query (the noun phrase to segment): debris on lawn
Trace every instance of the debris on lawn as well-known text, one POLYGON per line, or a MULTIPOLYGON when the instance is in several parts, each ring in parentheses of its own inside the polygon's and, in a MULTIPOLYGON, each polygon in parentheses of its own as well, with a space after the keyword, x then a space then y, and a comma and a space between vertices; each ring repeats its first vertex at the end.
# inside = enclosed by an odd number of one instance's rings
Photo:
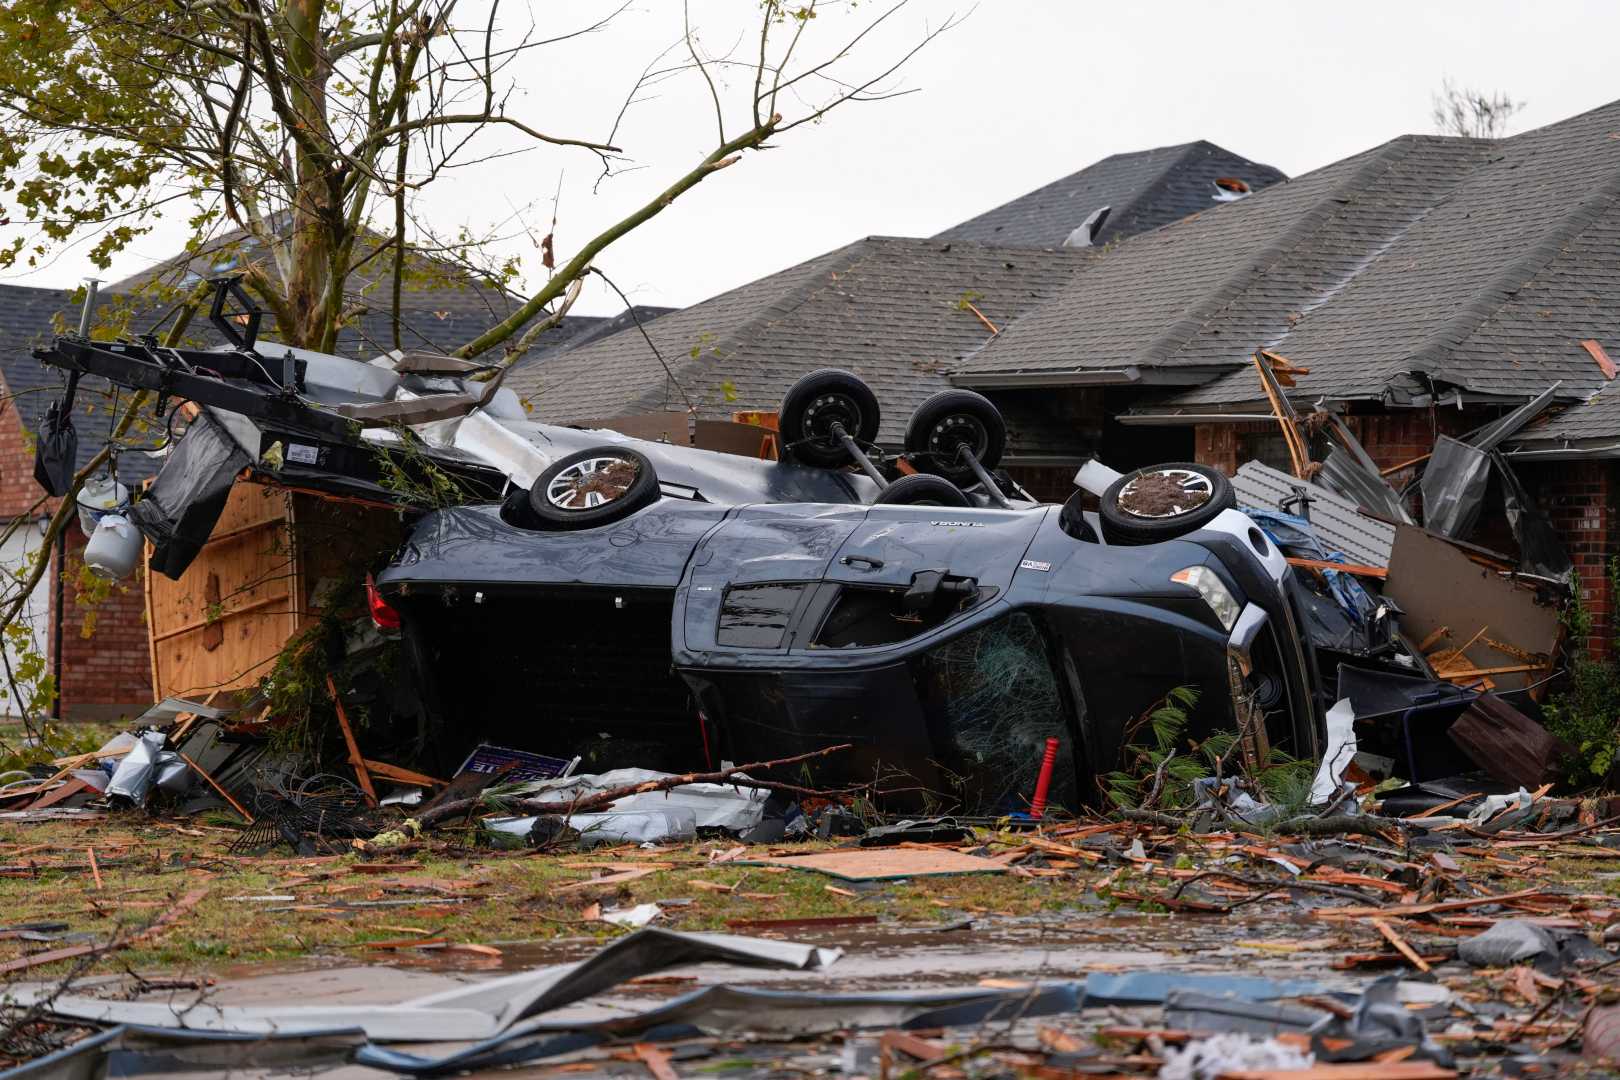
POLYGON ((94 750, 55 757, 0 784, 0 883, 12 914, 0 931, 0 1056, 38 1070, 115 1075, 229 1064, 306 1073, 353 1065, 423 1077, 537 1062, 592 1074, 751 1071, 822 1075, 1441 1076, 1597 1059, 1620 1045, 1620 897, 1620 800, 1567 783, 1585 747, 1555 735, 1549 689, 1572 659, 1570 564, 1495 447, 1544 408, 1552 392, 1474 434, 1440 441, 1415 480, 1397 489, 1335 412, 1300 413, 1285 392, 1305 370, 1263 350, 1254 359, 1293 472, 1247 462, 1233 479, 1200 463, 1081 470, 1071 504, 1046 507, 995 469, 1006 432, 992 404, 960 390, 923 404, 930 440, 893 459, 876 446, 876 401, 854 375, 820 371, 788 395, 772 437, 731 433, 771 459, 536 423, 477 365, 405 353, 366 366, 323 354, 198 353, 64 338, 44 356, 55 364, 193 396, 196 416, 129 518, 153 544, 151 568, 177 579, 197 560, 238 479, 370 504, 393 514, 391 543, 321 586, 320 613, 284 644, 267 674, 161 702, 94 750), (1503 496, 1506 531, 1480 523, 1488 492, 1503 496), (335 405, 313 411, 292 390, 301 383, 335 405))

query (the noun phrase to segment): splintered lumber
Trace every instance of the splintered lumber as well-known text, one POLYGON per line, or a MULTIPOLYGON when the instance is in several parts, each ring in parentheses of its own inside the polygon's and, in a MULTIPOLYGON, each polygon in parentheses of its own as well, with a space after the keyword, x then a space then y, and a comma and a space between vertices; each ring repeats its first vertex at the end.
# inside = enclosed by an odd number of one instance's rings
POLYGON ((375 808, 378 804, 378 799, 367 768, 367 764, 360 751, 332 676, 329 672, 326 677, 326 684, 333 702, 341 731, 344 738, 350 762, 354 769, 360 786, 367 798, 369 804, 375 808))
POLYGON ((1420 971, 1426 973, 1431 970, 1430 966, 1398 933, 1389 923, 1379 918, 1373 918, 1368 921, 1404 958, 1420 971))
POLYGON ((1355 907, 1321 908, 1313 910, 1312 916, 1322 918, 1384 918, 1394 916, 1420 915, 1465 910, 1470 908, 1509 903, 1534 898, 1553 896, 1539 887, 1531 887, 1523 890, 1505 894, 1439 902, 1397 905, 1382 907, 1355 907))
POLYGON ((1262 349, 1255 352, 1253 362, 1260 377, 1263 389, 1283 434, 1295 476, 1301 479, 1309 479, 1311 461, 1308 446, 1300 428, 1297 414, 1282 393, 1282 387, 1294 385, 1292 375, 1308 373, 1308 369, 1296 367, 1284 358, 1262 349))
POLYGON ((386 763, 365 758, 364 764, 370 773, 400 783, 419 787, 446 786, 449 782, 386 763))
POLYGON ((255 823, 254 817, 222 786, 196 762, 183 752, 176 749, 175 753, 183 762, 212 787, 242 818, 247 824, 251 825, 255 823))
POLYGON ((1367 565, 1338 563, 1331 561, 1292 557, 1287 557, 1286 561, 1293 566, 1306 569, 1319 570, 1334 570, 1357 576, 1384 579, 1388 576, 1388 568, 1367 565))

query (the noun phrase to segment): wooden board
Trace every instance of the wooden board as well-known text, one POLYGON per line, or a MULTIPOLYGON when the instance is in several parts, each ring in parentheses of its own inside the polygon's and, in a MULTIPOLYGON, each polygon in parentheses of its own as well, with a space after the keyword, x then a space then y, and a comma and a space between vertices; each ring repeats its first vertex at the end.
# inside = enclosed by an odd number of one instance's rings
POLYGON ((287 639, 321 615, 322 592, 380 550, 397 545, 401 526, 396 511, 327 500, 316 496, 238 480, 208 542, 178 582, 147 572, 148 626, 156 700, 170 695, 196 697, 213 690, 249 687, 268 674, 287 639))
POLYGON ((292 586, 294 558, 289 536, 290 497, 285 492, 239 481, 233 488, 209 541, 178 581, 148 571, 146 578, 155 697, 198 696, 212 690, 250 686, 269 671, 269 662, 295 628, 292 586), (209 603, 213 595, 220 597, 215 607, 209 603))
MULTIPOLYGON (((1403 525, 1397 529, 1383 592, 1399 605, 1401 630, 1412 640, 1424 640, 1444 627, 1449 627, 1457 647, 1469 642, 1465 654, 1477 669, 1511 668, 1525 663, 1524 657, 1494 648, 1491 641, 1508 645, 1527 654, 1552 655, 1561 634, 1557 609, 1538 603, 1533 590, 1503 579, 1495 572, 1474 562, 1461 549, 1416 527, 1403 525)), ((1522 669, 1491 674, 1498 690, 1517 689, 1540 677, 1540 671, 1522 669)))
POLYGON ((1006 872, 1006 867, 992 860, 937 848, 890 847, 840 850, 803 855, 745 861, 739 860, 739 865, 766 865, 813 871, 850 881, 888 880, 913 877, 1006 872))

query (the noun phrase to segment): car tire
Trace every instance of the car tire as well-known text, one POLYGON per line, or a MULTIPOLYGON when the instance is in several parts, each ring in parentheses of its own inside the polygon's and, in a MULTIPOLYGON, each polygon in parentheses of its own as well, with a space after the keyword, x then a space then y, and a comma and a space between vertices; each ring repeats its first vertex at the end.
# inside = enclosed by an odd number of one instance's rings
POLYGON ((874 505, 930 505, 946 507, 969 507, 970 501, 956 484, 940 476, 924 473, 917 473, 904 476, 888 485, 874 500, 874 505))
POLYGON ((529 510, 541 529, 566 530, 599 527, 625 518, 660 498, 659 482, 651 461, 639 452, 621 446, 605 445, 572 453, 554 462, 538 477, 529 491, 529 510))
POLYGON ((1172 539, 1198 529, 1237 503, 1229 479, 1218 470, 1194 463, 1173 462, 1138 469, 1121 477, 1108 487, 1100 501, 1099 512, 1105 538, 1112 544, 1150 544, 1172 539), (1161 496, 1156 506, 1153 497, 1163 491, 1168 482, 1187 492, 1204 494, 1203 500, 1186 507, 1161 496))
POLYGON ((986 471, 1000 463, 1005 449, 1007 428, 999 409, 984 396, 970 390, 947 389, 930 396, 914 412, 908 423, 905 436, 905 449, 916 468, 962 483, 971 481, 975 475, 972 469, 960 463, 957 453, 963 444, 969 445, 986 471))
POLYGON ((830 429, 836 420, 858 444, 869 445, 875 442, 879 430, 880 410, 876 395, 866 383, 848 371, 828 368, 810 372, 798 380, 786 393, 779 411, 778 423, 781 445, 792 459, 804 464, 829 468, 852 464, 850 454, 830 429))

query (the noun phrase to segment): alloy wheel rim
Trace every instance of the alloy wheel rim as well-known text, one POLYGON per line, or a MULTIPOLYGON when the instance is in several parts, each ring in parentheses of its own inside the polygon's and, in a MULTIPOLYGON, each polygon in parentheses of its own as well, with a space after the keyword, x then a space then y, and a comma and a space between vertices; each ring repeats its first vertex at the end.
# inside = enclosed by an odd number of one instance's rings
POLYGON ((1147 472, 1133 478, 1120 490, 1117 500, 1122 511, 1135 517, 1160 520, 1176 517, 1193 511, 1209 502, 1214 493, 1214 485, 1209 477, 1189 469, 1160 469, 1147 472), (1177 504, 1162 512, 1144 512, 1130 508, 1126 503, 1140 490, 1138 485, 1144 481, 1159 478, 1169 478, 1190 497, 1187 505, 1177 504))
POLYGON ((624 497, 640 474, 640 466, 634 459, 610 455, 604 455, 581 460, 562 469, 547 485, 546 496, 548 503, 559 510, 575 512, 593 509, 610 504, 624 497))

